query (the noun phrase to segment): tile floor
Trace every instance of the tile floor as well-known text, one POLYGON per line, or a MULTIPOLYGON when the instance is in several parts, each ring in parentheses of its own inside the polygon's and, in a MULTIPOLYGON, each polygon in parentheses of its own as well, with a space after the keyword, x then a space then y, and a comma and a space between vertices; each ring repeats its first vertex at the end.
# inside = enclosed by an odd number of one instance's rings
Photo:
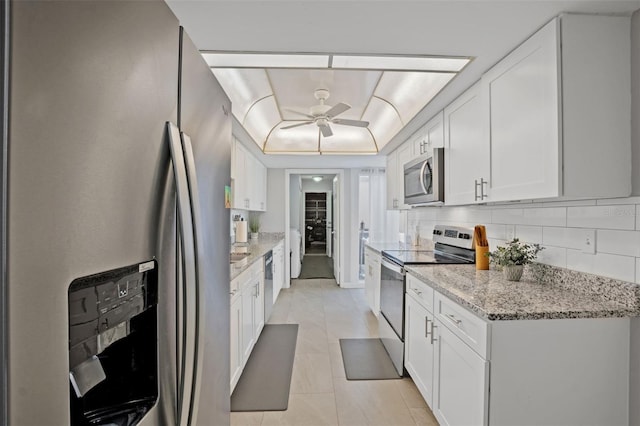
POLYGON ((370 381, 346 381, 339 343, 339 338, 377 337, 377 319, 367 307, 363 289, 340 289, 333 280, 316 279, 312 280, 293 280, 291 288, 282 290, 268 323, 299 323, 299 329, 288 410, 276 412, 231 413, 231 426, 275 425, 310 426, 330 425, 353 426, 377 425, 382 426, 414 426, 418 425, 437 426, 438 424, 411 379, 370 381))

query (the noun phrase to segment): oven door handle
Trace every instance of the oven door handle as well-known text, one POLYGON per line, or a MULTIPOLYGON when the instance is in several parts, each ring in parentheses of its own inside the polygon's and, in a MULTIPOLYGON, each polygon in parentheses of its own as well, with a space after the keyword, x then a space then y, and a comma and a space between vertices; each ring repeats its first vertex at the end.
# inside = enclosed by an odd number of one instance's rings
POLYGON ((403 276, 405 276, 405 269, 400 266, 389 261, 384 258, 383 257, 381 262, 382 266, 386 268, 403 276))

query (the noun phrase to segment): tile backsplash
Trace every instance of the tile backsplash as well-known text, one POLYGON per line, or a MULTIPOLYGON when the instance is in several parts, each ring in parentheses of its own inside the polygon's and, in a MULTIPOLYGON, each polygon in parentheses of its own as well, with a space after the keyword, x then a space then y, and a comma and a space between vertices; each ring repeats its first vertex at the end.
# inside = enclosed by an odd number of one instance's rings
POLYGON ((491 250, 515 237, 525 242, 542 244, 545 248, 538 257, 541 263, 626 281, 640 283, 640 197, 616 199, 586 200, 570 202, 525 202, 512 204, 456 207, 419 207, 402 213, 407 219, 401 220, 399 232, 404 234, 407 241, 413 241, 417 232, 422 239, 430 239, 435 223, 468 226, 482 224, 486 226, 491 250), (592 239, 595 234, 595 254, 586 243, 587 239, 592 239))

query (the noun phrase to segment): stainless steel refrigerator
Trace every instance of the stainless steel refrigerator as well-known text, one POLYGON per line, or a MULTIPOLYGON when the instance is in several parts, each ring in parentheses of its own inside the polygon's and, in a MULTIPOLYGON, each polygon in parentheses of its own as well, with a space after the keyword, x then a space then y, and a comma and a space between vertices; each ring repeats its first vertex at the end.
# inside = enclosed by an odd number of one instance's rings
MULTIPOLYGON (((189 38, 181 30, 177 19, 162 1, 97 1, 14 1, 2 4, 9 26, 2 29, 8 52, 5 61, 2 211, 3 371, 4 423, 20 426, 73 424, 71 401, 76 398, 70 378, 70 284, 126 267, 152 265, 158 288, 151 308, 157 320, 156 343, 157 399, 140 423, 147 425, 223 425, 229 423, 229 364, 228 247, 229 213, 224 207, 224 186, 230 184, 230 103, 189 38)), ((111 349, 134 334, 135 323, 129 325, 100 334, 102 345, 111 349)), ((104 383, 97 381, 83 391, 88 395, 104 383)), ((109 375, 102 353, 94 355, 109 375)), ((120 298, 134 287, 120 288, 120 298)))

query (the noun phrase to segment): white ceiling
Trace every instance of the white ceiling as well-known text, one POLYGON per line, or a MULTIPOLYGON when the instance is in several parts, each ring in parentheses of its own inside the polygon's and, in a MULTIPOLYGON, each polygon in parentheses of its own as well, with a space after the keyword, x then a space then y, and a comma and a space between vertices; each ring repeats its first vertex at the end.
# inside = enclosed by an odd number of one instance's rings
MULTIPOLYGON (((480 0, 464 1, 449 0, 435 1, 378 1, 325 0, 269 1, 168 0, 167 2, 200 50, 292 52, 318 52, 349 53, 471 56, 476 58, 464 71, 440 92, 381 152, 388 153, 478 79, 489 68, 554 16, 564 12, 629 14, 640 8, 640 0, 628 1, 591 1, 585 0, 569 1, 517 0, 489 1, 480 0)), ((323 160, 333 162, 331 157, 323 160)))

